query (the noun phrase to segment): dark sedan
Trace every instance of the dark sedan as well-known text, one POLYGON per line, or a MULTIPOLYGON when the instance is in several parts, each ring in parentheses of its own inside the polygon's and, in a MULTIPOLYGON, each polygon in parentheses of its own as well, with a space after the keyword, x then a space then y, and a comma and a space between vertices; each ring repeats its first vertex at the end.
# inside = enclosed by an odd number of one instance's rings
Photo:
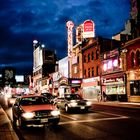
POLYGON ((79 110, 83 110, 88 111, 89 107, 90 109, 92 105, 92 102, 89 101, 84 99, 78 94, 65 94, 63 98, 57 98, 56 103, 58 107, 58 108, 63 109, 65 109, 66 112, 69 112, 71 110, 77 110, 75 109, 79 110))
POLYGON ((47 124, 57 125, 59 123, 60 119, 60 112, 58 108, 53 104, 45 97, 37 95, 26 95, 28 96, 23 96, 19 98, 16 99, 15 103, 12 107, 13 117, 13 124, 14 126, 18 126, 19 124, 19 127, 24 128, 26 126, 41 126, 39 125, 43 126, 47 126, 45 125, 47 124))
POLYGON ((45 97, 51 101, 53 104, 55 102, 56 96, 55 96, 48 92, 44 92, 46 93, 41 93, 41 95, 45 97))

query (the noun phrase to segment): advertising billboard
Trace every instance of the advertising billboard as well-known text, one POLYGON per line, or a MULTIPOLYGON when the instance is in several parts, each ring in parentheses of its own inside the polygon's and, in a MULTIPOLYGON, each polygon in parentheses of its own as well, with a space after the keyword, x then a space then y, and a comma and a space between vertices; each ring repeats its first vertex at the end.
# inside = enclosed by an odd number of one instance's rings
POLYGON ((59 60, 58 64, 59 62, 59 66, 58 70, 62 76, 69 78, 68 77, 68 57, 66 57, 64 58, 60 60, 59 60))
POLYGON ((34 51, 33 55, 34 59, 33 58, 34 62, 34 68, 38 68, 37 67, 42 65, 43 63, 42 50, 40 47, 37 47, 34 51))

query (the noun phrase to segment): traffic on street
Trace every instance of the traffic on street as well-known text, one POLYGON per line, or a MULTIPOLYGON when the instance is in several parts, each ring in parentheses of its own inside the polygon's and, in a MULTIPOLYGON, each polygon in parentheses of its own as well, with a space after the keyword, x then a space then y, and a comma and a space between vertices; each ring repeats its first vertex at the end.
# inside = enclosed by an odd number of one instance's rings
MULTIPOLYGON (((79 111, 66 113, 65 110, 61 110, 60 120, 59 125, 55 126, 37 127, 27 127, 26 129, 22 129, 19 127, 14 128, 15 131, 19 139, 27 140, 31 139, 40 140, 38 139, 49 140, 60 140, 64 139, 71 140, 71 139, 76 140, 85 140, 102 139, 106 139, 110 140, 114 139, 125 140, 123 139, 130 140, 134 140, 140 138, 139 133, 140 125, 139 127, 140 119, 140 110, 137 109, 125 108, 118 106, 108 106, 102 103, 95 103, 93 101, 92 108, 87 112, 79 111)), ((11 123, 13 122, 12 113, 12 108, 7 106, 5 101, 3 97, 1 97, 0 102, 2 105, 6 113, 11 121, 11 123)))

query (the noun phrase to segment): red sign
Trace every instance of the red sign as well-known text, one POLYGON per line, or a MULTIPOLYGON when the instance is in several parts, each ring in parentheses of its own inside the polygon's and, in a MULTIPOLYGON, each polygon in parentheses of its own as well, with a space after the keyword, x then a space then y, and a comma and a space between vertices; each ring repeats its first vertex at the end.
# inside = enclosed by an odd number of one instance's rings
POLYGON ((88 20, 84 22, 84 32, 92 32, 94 29, 93 22, 90 20, 88 20))
POLYGON ((95 31, 94 22, 91 20, 86 20, 83 24, 83 38, 86 38, 95 37, 95 31))

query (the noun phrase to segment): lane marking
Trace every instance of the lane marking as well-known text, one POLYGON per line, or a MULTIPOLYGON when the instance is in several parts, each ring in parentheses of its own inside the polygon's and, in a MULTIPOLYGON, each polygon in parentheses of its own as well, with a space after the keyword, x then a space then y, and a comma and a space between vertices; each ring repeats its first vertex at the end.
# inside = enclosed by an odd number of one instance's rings
POLYGON ((121 115, 112 113, 100 111, 98 112, 97 110, 97 114, 98 113, 109 115, 114 116, 119 116, 120 117, 125 115, 121 115))
POLYGON ((114 120, 123 119, 127 119, 130 117, 125 116, 122 116, 118 117, 112 117, 108 118, 96 119, 83 120, 71 121, 64 122, 60 122, 59 125, 70 124, 74 123, 78 123, 91 122, 103 121, 110 120, 114 120))
POLYGON ((76 121, 77 119, 73 117, 67 115, 61 114, 61 116, 62 116, 69 119, 76 121))

